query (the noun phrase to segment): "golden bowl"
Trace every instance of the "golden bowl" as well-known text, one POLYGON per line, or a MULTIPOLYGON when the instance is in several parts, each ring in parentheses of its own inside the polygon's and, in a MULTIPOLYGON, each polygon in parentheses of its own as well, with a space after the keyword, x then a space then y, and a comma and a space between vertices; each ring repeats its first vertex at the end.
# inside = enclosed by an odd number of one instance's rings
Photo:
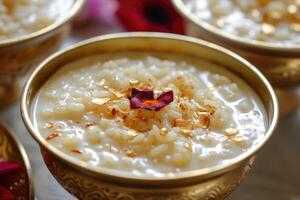
POLYGON ((57 50, 67 36, 70 28, 69 23, 72 18, 78 13, 83 5, 84 0, 75 0, 73 5, 63 18, 55 22, 49 26, 45 28, 27 35, 11 39, 3 40, 0 41, 0 59, 1 63, 0 72, 0 107, 8 104, 12 102, 18 95, 18 86, 17 82, 19 77, 29 70, 33 66, 34 66, 46 57, 57 50))
POLYGON ((280 87, 294 87, 300 85, 300 45, 294 45, 291 47, 287 47, 283 45, 248 39, 233 35, 221 30, 206 22, 201 20, 190 11, 187 8, 183 0, 172 0, 178 11, 187 19, 188 33, 191 35, 216 43, 229 49, 239 54, 244 57, 260 69, 268 79, 269 79, 273 86, 280 87))
POLYGON ((14 195, 16 200, 34 200, 34 190, 33 186, 31 168, 30 163, 24 148, 23 146, 18 139, 11 134, 4 126, 0 124, 0 157, 5 159, 6 161, 10 161, 17 162, 23 165, 24 167, 24 171, 21 175, 20 178, 13 183, 11 185, 9 188, 14 195))
POLYGON ((187 199, 191 200, 206 199, 223 199, 235 189, 248 174, 253 162, 255 154, 265 143, 270 137, 276 125, 278 117, 278 106, 275 94, 269 83, 259 71, 244 59, 233 53, 219 46, 204 41, 189 37, 171 34, 155 33, 120 33, 93 38, 73 46, 64 51, 59 52, 53 55, 40 64, 30 77, 23 91, 21 103, 21 110, 24 123, 31 134, 40 145, 43 157, 48 168, 61 185, 68 191, 75 196, 80 199, 129 200, 139 200, 143 199, 152 200, 161 200, 165 199, 174 200, 182 200, 187 199), (130 173, 111 169, 88 167, 87 163, 76 160, 62 153, 57 149, 52 146, 40 135, 38 130, 33 126, 32 109, 33 103, 35 96, 40 88, 51 75, 63 65, 89 55, 100 54, 106 52, 121 52, 123 51, 135 51, 164 52, 195 56, 201 59, 208 60, 224 67, 231 71, 246 81, 257 93, 261 99, 264 105, 268 115, 267 130, 261 143, 251 150, 227 163, 208 168, 179 173, 172 177, 156 178, 151 178, 133 177, 130 173))

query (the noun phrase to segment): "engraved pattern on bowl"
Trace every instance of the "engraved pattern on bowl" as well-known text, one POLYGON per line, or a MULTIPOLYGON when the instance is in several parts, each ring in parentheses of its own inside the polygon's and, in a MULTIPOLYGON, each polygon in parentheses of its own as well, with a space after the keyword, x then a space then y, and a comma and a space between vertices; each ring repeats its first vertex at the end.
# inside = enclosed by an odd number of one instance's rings
POLYGON ((72 167, 65 164, 58 158, 51 154, 41 147, 44 160, 49 170, 59 183, 71 194, 82 200, 90 200, 94 199, 105 200, 164 200, 173 200, 212 200, 223 199, 232 193, 248 175, 254 163, 255 157, 251 158, 238 168, 231 171, 231 172, 219 176, 198 184, 187 186, 174 188, 154 189, 140 189, 123 186, 118 186, 101 181, 90 176, 85 176, 72 167))

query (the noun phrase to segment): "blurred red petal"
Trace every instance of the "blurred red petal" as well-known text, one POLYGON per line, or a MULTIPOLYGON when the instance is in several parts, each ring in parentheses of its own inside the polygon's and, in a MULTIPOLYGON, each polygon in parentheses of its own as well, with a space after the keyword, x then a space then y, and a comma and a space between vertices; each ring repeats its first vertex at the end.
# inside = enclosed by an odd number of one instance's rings
POLYGON ((149 31, 168 32, 181 34, 185 34, 185 24, 183 19, 173 6, 170 0, 118 0, 119 6, 116 12, 116 15, 121 23, 127 31, 149 31))
POLYGON ((23 166, 19 164, 14 162, 1 162, 0 165, 0 176, 3 175, 11 173, 21 169, 22 167, 23 166))
POLYGON ((0 186, 0 200, 14 200, 14 195, 12 194, 13 193, 3 187, 0 186))

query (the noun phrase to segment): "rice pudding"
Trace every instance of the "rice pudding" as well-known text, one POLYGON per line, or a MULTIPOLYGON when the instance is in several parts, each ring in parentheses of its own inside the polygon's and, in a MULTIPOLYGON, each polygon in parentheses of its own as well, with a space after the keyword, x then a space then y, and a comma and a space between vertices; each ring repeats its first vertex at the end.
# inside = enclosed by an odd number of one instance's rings
POLYGON ((202 20, 230 34, 244 38, 273 43, 291 45, 300 44, 300 0, 184 0, 185 6, 200 20, 202 20))
POLYGON ((92 166, 128 171, 137 176, 162 176, 166 174, 204 168, 227 162, 231 159, 237 157, 256 145, 263 138, 266 129, 265 114, 261 101, 252 89, 242 80, 230 72, 214 64, 191 57, 176 55, 136 52, 104 54, 84 58, 61 67, 58 71, 54 73, 42 87, 36 96, 32 110, 34 125, 48 142, 63 152, 92 166))
POLYGON ((0 40, 10 39, 29 34, 42 29, 50 25, 65 15, 72 6, 75 0, 0 0, 0 40))

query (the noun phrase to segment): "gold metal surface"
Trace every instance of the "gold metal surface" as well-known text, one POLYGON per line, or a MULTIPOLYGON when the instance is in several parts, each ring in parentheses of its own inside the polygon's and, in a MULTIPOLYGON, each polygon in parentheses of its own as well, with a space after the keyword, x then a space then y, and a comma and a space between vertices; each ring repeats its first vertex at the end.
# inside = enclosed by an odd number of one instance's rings
POLYGON ((61 184, 72 194, 81 199, 94 199, 98 197, 104 199, 118 199, 118 194, 122 195, 122 198, 131 200, 144 198, 151 199, 168 199, 172 200, 189 199, 193 200, 204 199, 222 199, 232 191, 240 182, 245 177, 249 170, 248 166, 252 164, 252 158, 257 152, 267 141, 270 137, 276 125, 278 117, 278 104, 274 91, 264 76, 253 66, 245 60, 237 55, 219 46, 200 40, 194 38, 170 34, 156 33, 122 33, 96 37, 80 43, 53 55, 40 64, 37 68, 31 75, 24 88, 21 103, 21 110, 23 119, 26 126, 29 131, 41 147, 44 159, 49 169, 61 184), (231 160, 230 162, 207 168, 178 173, 174 176, 168 175, 159 178, 153 177, 146 178, 140 177, 133 177, 131 173, 105 168, 97 167, 90 167, 84 162, 63 154, 57 149, 48 143, 39 133, 33 125, 31 113, 31 108, 35 95, 43 84, 60 66, 86 56, 108 52, 121 52, 124 51, 138 51, 170 53, 192 56, 209 61, 228 69, 247 82, 257 93, 261 99, 267 112, 267 129, 265 136, 259 144, 244 154, 231 160))
POLYGON ((210 41, 225 47, 239 54, 244 57, 261 70, 275 87, 294 87, 300 85, 300 45, 286 46, 284 45, 254 40, 244 38, 230 34, 206 22, 201 20, 190 11, 186 7, 183 0, 172 0, 178 11, 187 19, 188 23, 189 34, 196 37, 210 41))
POLYGON ((0 124, 0 157, 4 158, 6 161, 10 161, 17 162, 23 165, 25 169, 24 168, 24 173, 21 174, 20 179, 15 181, 10 187, 10 190, 14 193, 15 197, 16 200, 34 200, 34 192, 32 178, 31 168, 30 163, 24 148, 20 142, 20 141, 11 134, 4 126, 0 124), (25 191, 24 188, 28 188, 25 191))
POLYGON ((34 66, 46 57, 56 51, 60 46, 64 40, 68 36, 69 24, 70 20, 78 13, 83 5, 84 0, 75 0, 73 5, 69 12, 60 20, 57 21, 50 25, 45 28, 27 35, 11 39, 4 40, 0 40, 0 107, 8 104, 14 101, 18 96, 18 86, 17 82, 19 77, 23 75, 34 66))

